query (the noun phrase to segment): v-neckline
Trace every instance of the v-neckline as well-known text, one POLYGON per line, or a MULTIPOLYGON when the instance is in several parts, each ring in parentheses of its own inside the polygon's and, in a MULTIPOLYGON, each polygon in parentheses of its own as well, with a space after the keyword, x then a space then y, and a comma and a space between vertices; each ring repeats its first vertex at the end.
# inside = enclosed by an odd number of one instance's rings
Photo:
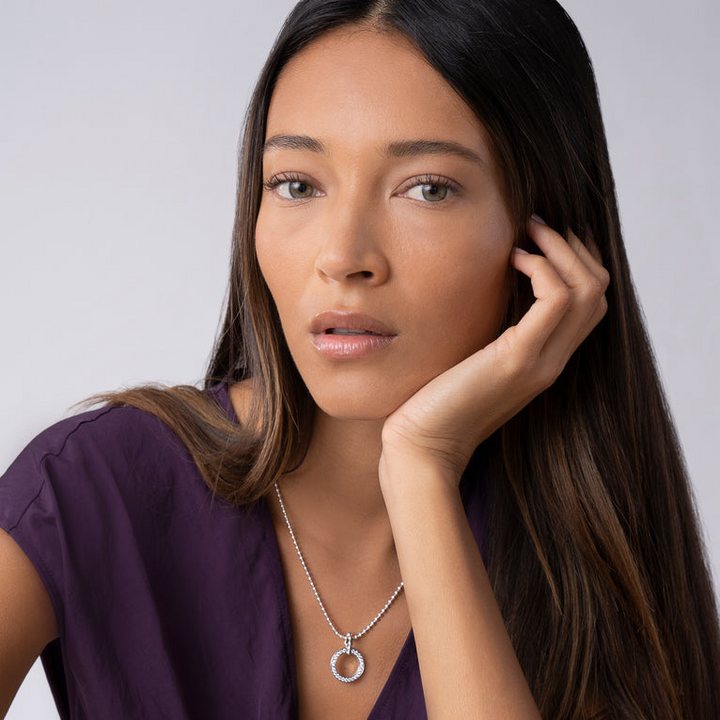
MULTIPOLYGON (((271 561, 271 571, 274 579, 277 599, 277 611, 279 615, 285 641, 285 669, 291 685, 292 708, 296 719, 299 715, 299 699, 297 671, 287 585, 283 571, 279 545, 266 495, 258 501, 257 508, 262 530, 262 541, 271 561)), ((417 673, 420 687, 418 662, 413 632, 411 628, 394 663, 386 682, 375 700, 367 720, 383 720, 380 714, 393 695, 393 689, 401 687, 401 679, 407 679, 407 673, 417 673)), ((216 399, 235 423, 240 422, 230 397, 228 380, 211 389, 216 399)))
MULTIPOLYGON (((271 558, 273 575, 277 586, 278 609, 285 638, 286 650, 287 675, 291 679, 293 704, 297 718, 299 711, 299 703, 298 680, 292 627, 287 586, 283 571, 279 546, 267 498, 263 497, 260 501, 262 509, 261 513, 266 547, 271 558)), ((400 676, 414 667, 419 674, 413 632, 411 628, 394 663, 386 682, 375 700, 367 720, 380 720, 379 713, 393 692, 393 688, 398 685, 400 676)))

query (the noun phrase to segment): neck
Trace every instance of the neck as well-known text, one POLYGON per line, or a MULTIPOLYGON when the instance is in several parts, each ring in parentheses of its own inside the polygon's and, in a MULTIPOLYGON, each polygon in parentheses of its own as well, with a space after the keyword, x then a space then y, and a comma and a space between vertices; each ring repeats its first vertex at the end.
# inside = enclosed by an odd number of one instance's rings
POLYGON ((368 542, 378 552, 394 552, 391 530, 378 480, 378 466, 381 450, 381 434, 383 421, 364 421, 340 420, 330 417, 318 410, 316 416, 311 444, 307 455, 300 467, 282 479, 280 485, 292 516, 305 526, 303 533, 312 533, 347 547, 356 546, 360 552, 369 552, 368 542), (363 538, 363 543, 357 543, 357 538, 363 538))

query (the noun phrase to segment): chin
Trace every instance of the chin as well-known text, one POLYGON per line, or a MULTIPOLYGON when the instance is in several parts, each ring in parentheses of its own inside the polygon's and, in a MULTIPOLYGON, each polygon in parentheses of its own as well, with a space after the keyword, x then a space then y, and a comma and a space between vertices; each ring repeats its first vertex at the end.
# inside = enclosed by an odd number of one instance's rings
POLYGON ((317 398, 313 397, 318 407, 324 414, 337 420, 354 421, 375 421, 384 420, 400 406, 403 402, 393 403, 375 401, 363 398, 317 398))
POLYGON ((367 384, 357 388, 353 384, 347 383, 340 387, 334 388, 325 384, 322 388, 308 387, 310 393, 318 408, 328 416, 339 420, 356 421, 374 421, 383 420, 389 416, 417 391, 416 387, 409 388, 404 390, 400 388, 377 388, 367 384))

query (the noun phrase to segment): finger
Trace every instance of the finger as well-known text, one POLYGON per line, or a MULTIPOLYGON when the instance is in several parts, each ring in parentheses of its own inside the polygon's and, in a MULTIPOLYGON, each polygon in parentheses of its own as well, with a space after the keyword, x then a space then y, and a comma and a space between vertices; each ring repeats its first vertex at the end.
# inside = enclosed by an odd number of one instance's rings
POLYGON ((569 358, 595 328, 607 312, 607 301, 603 293, 594 305, 581 311, 580 309, 572 314, 568 313, 566 317, 567 321, 557 326, 550 335, 540 353, 540 358, 559 365, 561 371, 569 358))
POLYGON ((569 232, 568 239, 568 245, 575 251, 586 266, 593 274, 599 280, 607 287, 610 279, 609 274, 603 265, 599 249, 595 243, 589 230, 583 243, 574 233, 569 232))
MULTIPOLYGON (((595 284, 592 279, 601 286, 604 292, 608 287, 610 280, 610 276, 599 259, 599 252, 596 256, 580 240, 574 233, 569 231, 567 241, 559 233, 547 226, 541 218, 534 216, 528 221, 528 233, 535 243, 557 268, 560 275, 570 287, 575 288, 589 287, 593 288, 595 284)), ((593 243, 593 247, 596 252, 597 248, 593 243)))
POLYGON ((570 308, 572 297, 570 289, 549 260, 543 256, 528 253, 520 249, 516 249, 511 258, 514 267, 529 278, 535 301, 516 326, 516 340, 523 346, 525 351, 538 356, 551 335, 570 308))
POLYGON ((592 232, 589 227, 586 227, 586 235, 585 239, 584 244, 591 255, 595 260, 601 264, 603 264, 602 257, 598 246, 595 242, 592 232))
POLYGON ((538 247, 556 268, 563 279, 571 288, 580 287, 591 281, 591 277, 602 284, 608 279, 606 271, 574 234, 570 232, 567 240, 535 216, 528 223, 528 233, 538 247))
POLYGON ((517 325, 513 340, 539 360, 544 360, 552 368, 562 369, 570 356, 605 314, 607 307, 602 283, 586 269, 583 282, 571 288, 559 274, 556 268, 546 257, 516 251, 513 257, 513 267, 529 276, 536 301, 517 325))
POLYGON ((555 267, 572 292, 571 306, 564 330, 558 333, 559 343, 567 342, 576 348, 604 315, 607 309, 607 303, 605 295, 610 279, 607 271, 575 234, 569 232, 567 242, 556 232, 551 229, 540 220, 532 217, 530 231, 534 231, 534 238, 539 247, 545 251, 548 259, 555 267), (572 334, 577 330, 577 335, 572 334))
POLYGON ((579 256, 596 282, 591 281, 589 277, 579 286, 574 289, 579 299, 598 309, 598 315, 596 322, 604 315, 607 309, 605 294, 610 282, 610 275, 599 259, 599 251, 591 236, 586 237, 586 243, 590 242, 591 246, 587 246, 573 233, 569 231, 568 244, 579 256))
MULTIPOLYGON (((529 223, 534 223, 538 246, 546 252, 546 258, 573 293, 573 304, 597 306, 599 297, 603 295, 607 289, 610 280, 608 272, 574 233, 570 232, 567 241, 558 233, 551 229, 540 220, 533 217, 529 223)), ((592 248, 597 251, 595 244, 592 248)))
POLYGON ((588 272, 586 278, 579 284, 569 289, 571 299, 569 308, 562 321, 553 330, 541 352, 553 362, 560 362, 563 368, 570 356, 588 336, 607 312, 608 305, 605 292, 609 282, 609 273, 598 263, 594 273, 588 272))

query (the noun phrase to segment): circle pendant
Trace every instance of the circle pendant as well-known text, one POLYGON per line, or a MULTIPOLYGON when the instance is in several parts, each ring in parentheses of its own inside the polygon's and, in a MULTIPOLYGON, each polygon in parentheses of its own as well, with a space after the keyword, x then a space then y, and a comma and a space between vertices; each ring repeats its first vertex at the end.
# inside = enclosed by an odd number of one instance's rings
POLYGON ((358 680, 363 674, 365 667, 365 662, 361 653, 355 649, 344 647, 338 651, 332 656, 331 663, 331 670, 335 678, 341 682, 348 683, 358 680), (345 676, 339 673, 336 666, 338 659, 343 655, 350 655, 350 654, 354 655, 358 661, 358 666, 354 675, 350 676, 345 676))

